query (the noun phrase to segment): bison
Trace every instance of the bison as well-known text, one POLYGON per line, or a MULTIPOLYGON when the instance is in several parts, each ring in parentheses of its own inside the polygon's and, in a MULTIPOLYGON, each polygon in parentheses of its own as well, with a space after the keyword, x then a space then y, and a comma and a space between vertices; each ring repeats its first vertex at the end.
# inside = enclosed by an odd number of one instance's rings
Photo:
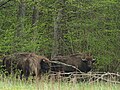
POLYGON ((79 71, 76 69, 78 69, 82 72, 88 73, 86 72, 88 72, 92 69, 92 65, 95 61, 95 58, 94 60, 92 56, 89 52, 88 54, 84 54, 80 53, 82 54, 77 54, 65 56, 57 56, 51 59, 53 61, 63 62, 61 63, 56 64, 58 63, 52 63, 51 66, 51 70, 54 71, 59 71, 70 72, 79 71), (63 63, 65 64, 62 64, 63 63), (74 68, 75 67, 77 68, 74 68))
POLYGON ((14 53, 14 54, 6 56, 3 58, 3 66, 5 67, 3 67, 8 73, 9 74, 13 74, 17 71, 15 70, 20 70, 20 78, 21 80, 23 76, 23 74, 26 79, 27 80, 30 75, 38 77, 42 76, 41 75, 41 73, 45 73, 49 71, 49 59, 46 58, 46 57, 35 55, 37 54, 31 53, 14 53))

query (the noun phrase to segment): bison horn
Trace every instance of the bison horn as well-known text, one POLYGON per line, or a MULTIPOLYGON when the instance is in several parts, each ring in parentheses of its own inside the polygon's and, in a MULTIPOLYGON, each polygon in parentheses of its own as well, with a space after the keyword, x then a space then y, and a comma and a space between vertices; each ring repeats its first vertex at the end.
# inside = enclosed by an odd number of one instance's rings
POLYGON ((88 61, 86 59, 82 59, 82 61, 88 61))
POLYGON ((96 60, 94 59, 92 60, 93 64, 96 60))
POLYGON ((43 58, 42 60, 45 62, 45 60, 43 58))

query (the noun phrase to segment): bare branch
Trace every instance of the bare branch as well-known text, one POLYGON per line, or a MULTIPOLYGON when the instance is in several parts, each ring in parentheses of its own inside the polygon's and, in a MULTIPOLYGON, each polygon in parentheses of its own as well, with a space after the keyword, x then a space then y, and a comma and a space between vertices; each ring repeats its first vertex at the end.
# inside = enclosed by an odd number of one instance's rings
POLYGON ((76 67, 72 65, 67 64, 62 62, 56 61, 49 61, 50 63, 54 63, 61 64, 67 66, 69 66, 75 69, 81 73, 84 73, 82 72, 76 67))
POLYGON ((6 4, 11 1, 13 0, 7 0, 7 1, 1 4, 0 3, 0 7, 4 6, 6 4))
MULTIPOLYGON (((60 76, 64 76, 62 78, 64 80, 68 80, 69 79, 70 80, 74 78, 76 78, 76 80, 80 81, 81 80, 85 80, 83 81, 91 83, 98 82, 102 81, 110 83, 120 84, 120 74, 119 73, 115 73, 103 72, 97 72, 83 73, 75 72, 71 72, 69 73, 60 73, 59 72, 60 76), (66 78, 65 76, 66 74, 67 76, 66 78)), ((50 76, 57 76, 57 75, 55 72, 54 74, 50 74, 50 76)))

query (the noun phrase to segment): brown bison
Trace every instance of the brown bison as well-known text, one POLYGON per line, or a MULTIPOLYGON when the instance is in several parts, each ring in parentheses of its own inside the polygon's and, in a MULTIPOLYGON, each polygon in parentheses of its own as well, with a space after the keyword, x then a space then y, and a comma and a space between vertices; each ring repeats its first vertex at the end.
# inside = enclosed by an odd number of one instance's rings
POLYGON ((41 73, 44 73, 49 71, 49 59, 46 58, 46 57, 35 55, 37 54, 31 53, 17 53, 7 56, 6 55, 3 59, 3 64, 4 68, 8 73, 9 74, 13 74, 17 71, 15 70, 20 70, 20 79, 22 79, 23 74, 25 78, 28 79, 29 75, 36 76, 36 77, 40 77, 41 73))
POLYGON ((51 59, 52 61, 56 61, 63 62, 60 64, 60 63, 56 64, 58 63, 52 63, 51 66, 51 70, 54 71, 63 71, 68 72, 79 71, 77 70, 78 68, 81 72, 86 72, 86 73, 90 71, 92 69, 92 65, 95 61, 95 59, 93 59, 92 55, 88 53, 89 54, 77 54, 66 56, 57 56, 51 59), (76 69, 72 67, 70 66, 73 66, 77 68, 77 69, 76 69), (64 64, 63 64, 62 63, 66 63, 64 64), (66 66, 65 64, 67 64, 66 66))

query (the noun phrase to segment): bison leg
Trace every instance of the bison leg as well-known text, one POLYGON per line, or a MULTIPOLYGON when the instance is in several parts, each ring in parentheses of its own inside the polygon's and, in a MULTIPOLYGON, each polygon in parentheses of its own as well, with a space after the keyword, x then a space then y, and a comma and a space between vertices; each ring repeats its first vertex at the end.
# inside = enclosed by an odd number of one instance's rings
POLYGON ((20 81, 21 79, 22 81, 23 71, 21 71, 20 76, 20 81))
POLYGON ((27 69, 24 74, 24 75, 26 79, 27 81, 30 74, 29 70, 27 69))

